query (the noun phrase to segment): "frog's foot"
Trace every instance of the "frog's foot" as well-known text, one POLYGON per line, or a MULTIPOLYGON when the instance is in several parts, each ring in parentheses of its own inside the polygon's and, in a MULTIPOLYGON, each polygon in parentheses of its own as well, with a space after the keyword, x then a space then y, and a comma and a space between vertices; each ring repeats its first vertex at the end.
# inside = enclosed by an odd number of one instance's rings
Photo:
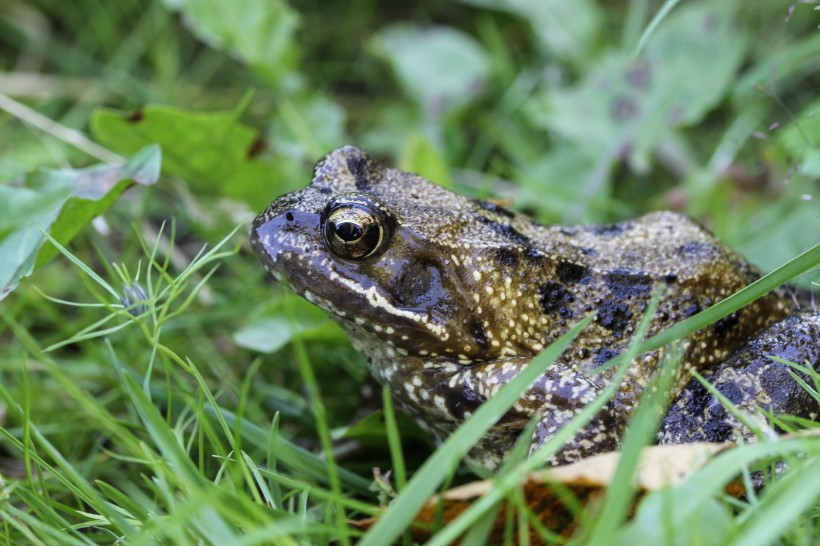
MULTIPOLYGON (((790 370, 812 386, 814 382, 806 375, 783 363, 773 360, 772 356, 781 358, 802 366, 812 367, 816 373, 820 370, 820 312, 814 311, 793 315, 774 324, 753 338, 716 369, 707 379, 716 389, 739 409, 747 413, 756 414, 759 408, 778 414, 784 413, 816 421, 820 412, 820 405, 811 393, 804 388, 790 375, 790 370)), ((727 411, 717 398, 708 392, 696 379, 692 379, 678 396, 663 421, 657 436, 658 443, 686 443, 699 441, 722 442, 754 439, 754 435, 727 411)))

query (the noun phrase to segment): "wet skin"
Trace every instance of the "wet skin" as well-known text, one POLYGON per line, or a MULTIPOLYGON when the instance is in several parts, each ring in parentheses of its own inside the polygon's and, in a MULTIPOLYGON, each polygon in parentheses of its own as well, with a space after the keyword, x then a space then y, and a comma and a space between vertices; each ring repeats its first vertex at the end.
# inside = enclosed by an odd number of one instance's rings
MULTIPOLYGON (((661 284, 663 292, 649 330, 650 336, 712 305, 757 279, 760 273, 691 219, 676 213, 658 212, 615 225, 545 226, 495 204, 458 195, 413 174, 383 167, 357 148, 349 146, 331 152, 316 165, 313 182, 301 190, 280 197, 256 218, 251 229, 251 245, 273 277, 327 312, 341 325, 372 371, 402 405, 439 436, 445 437, 549 344, 590 312, 596 317, 564 353, 470 452, 470 459, 490 468, 497 467, 532 417, 539 416, 532 442, 533 449, 545 442, 600 393, 614 372, 591 373, 626 349, 654 290, 661 284)), ((760 408, 817 419, 819 405, 788 373, 789 367, 767 357, 774 354, 818 369, 820 362, 820 312, 799 310, 786 291, 775 291, 689 337, 682 367, 670 394, 671 406, 658 432, 659 442, 724 441, 752 436, 688 372, 697 369, 739 408, 752 412, 760 408)), ((552 459, 553 464, 573 461, 594 453, 616 449, 640 393, 654 375, 663 350, 636 357, 612 401, 552 459)))

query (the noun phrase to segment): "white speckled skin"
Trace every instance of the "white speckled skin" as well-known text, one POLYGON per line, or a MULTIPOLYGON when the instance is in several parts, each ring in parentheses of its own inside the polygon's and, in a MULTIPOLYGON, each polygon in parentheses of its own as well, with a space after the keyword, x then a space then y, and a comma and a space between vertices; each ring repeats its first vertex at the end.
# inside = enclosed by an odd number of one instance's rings
MULTIPOLYGON (((598 315, 553 367, 524 394, 519 402, 474 448, 470 457, 491 468, 498 465, 532 415, 542 415, 532 442, 537 447, 598 395, 612 375, 590 373, 625 349, 655 286, 666 287, 649 331, 651 335, 719 301, 757 278, 755 270, 688 217, 663 211, 616 225, 567 227, 542 225, 493 204, 454 194, 416 175, 383 167, 357 148, 348 146, 334 151, 317 164, 313 181, 305 188, 279 198, 254 220, 250 241, 269 272, 305 298, 328 311, 341 324, 378 379, 388 385, 403 406, 444 437, 548 344, 593 310, 598 315), (352 258, 329 248, 326 232, 329 202, 363 202, 385 228, 371 256, 352 258)), ((790 302, 780 293, 766 296, 692 337, 675 393, 689 392, 687 369, 711 370, 728 361, 743 343, 790 313, 790 302)), ((552 462, 564 462, 616 447, 639 394, 655 370, 660 355, 656 352, 635 359, 614 400, 552 462)), ((690 424, 669 421, 664 441, 680 441, 686 434, 675 435, 690 424)), ((730 365, 743 376, 749 358, 730 365)), ((805 335, 817 346, 818 332, 808 326, 805 335)), ((810 402, 797 401, 796 406, 811 415, 810 402)))

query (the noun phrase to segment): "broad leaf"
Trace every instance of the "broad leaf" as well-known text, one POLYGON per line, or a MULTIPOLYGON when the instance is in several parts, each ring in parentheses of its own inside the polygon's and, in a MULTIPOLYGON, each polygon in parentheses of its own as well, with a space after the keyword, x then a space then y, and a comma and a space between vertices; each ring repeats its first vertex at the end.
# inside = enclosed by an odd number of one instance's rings
POLYGON ((615 50, 604 56, 596 66, 576 85, 546 92, 529 103, 529 110, 536 123, 561 135, 585 149, 594 158, 605 157, 616 158, 626 155, 634 169, 644 173, 648 168, 650 153, 677 129, 697 123, 722 98, 734 79, 746 50, 747 41, 743 32, 735 25, 731 3, 685 4, 663 21, 648 43, 641 57, 633 59, 631 50, 615 50))
POLYGON ((534 35, 542 47, 549 55, 579 63, 588 58, 600 36, 601 18, 602 11, 590 0, 576 0, 569 2, 562 0, 462 0, 464 3, 483 8, 501 10, 518 16, 529 24, 534 35))
POLYGON ((395 25, 382 30, 375 38, 371 46, 389 62, 406 92, 423 106, 428 113, 438 116, 452 108, 467 104, 481 92, 490 72, 490 61, 487 53, 477 41, 465 33, 449 27, 419 27, 408 25, 395 25))
POLYGON ((451 187, 452 178, 445 159, 425 137, 419 133, 413 133, 407 138, 398 163, 398 168, 405 171, 416 173, 445 187, 451 187))
POLYGON ((0 278, 0 300, 4 297, 38 266, 53 258, 57 253, 56 248, 50 245, 43 248, 48 234, 64 246, 95 217, 106 211, 126 188, 136 183, 144 185, 153 184, 158 179, 161 159, 159 147, 151 146, 140 151, 124 166, 101 165, 77 170, 40 170, 25 176, 18 186, 0 186, 0 278))
POLYGON ((180 12, 193 34, 213 48, 227 51, 250 66, 270 84, 277 84, 290 69, 295 58, 293 35, 299 21, 296 13, 283 0, 241 0, 229 2, 210 0, 163 0, 167 7, 180 12))
POLYGON ((163 172, 184 179, 196 190, 242 199, 255 208, 261 207, 276 195, 292 188, 283 186, 281 181, 291 184, 303 183, 294 163, 278 157, 275 164, 271 161, 260 161, 256 157, 260 141, 258 131, 240 123, 233 112, 192 113, 166 106, 148 106, 133 115, 101 109, 94 112, 91 119, 91 129, 96 139, 111 149, 127 154, 149 143, 160 143, 164 155, 163 172))

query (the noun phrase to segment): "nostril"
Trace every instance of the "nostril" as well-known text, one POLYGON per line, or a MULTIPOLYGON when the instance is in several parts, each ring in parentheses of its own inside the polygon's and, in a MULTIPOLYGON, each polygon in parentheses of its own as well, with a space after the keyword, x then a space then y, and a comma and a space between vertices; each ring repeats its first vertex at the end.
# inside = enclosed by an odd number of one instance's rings
POLYGON ((292 213, 291 212, 287 212, 285 215, 285 217, 288 222, 292 222, 294 219, 294 217, 292 213))

